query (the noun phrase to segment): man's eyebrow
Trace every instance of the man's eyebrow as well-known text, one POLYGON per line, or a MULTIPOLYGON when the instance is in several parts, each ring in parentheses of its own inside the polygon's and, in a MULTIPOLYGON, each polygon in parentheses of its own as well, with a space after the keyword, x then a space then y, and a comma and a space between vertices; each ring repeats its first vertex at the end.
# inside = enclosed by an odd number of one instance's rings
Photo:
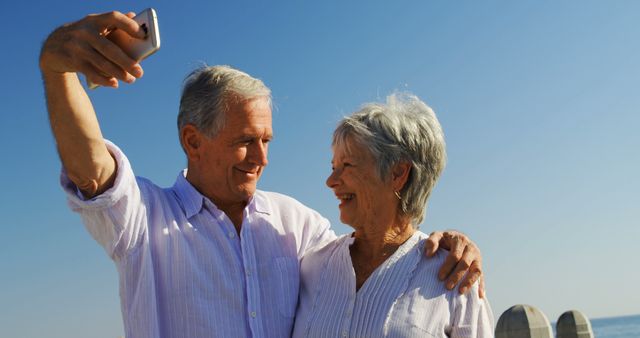
POLYGON ((273 134, 269 134, 265 135, 254 133, 247 133, 238 136, 235 138, 233 138, 233 142, 243 141, 247 140, 264 139, 273 140, 274 137, 273 134))

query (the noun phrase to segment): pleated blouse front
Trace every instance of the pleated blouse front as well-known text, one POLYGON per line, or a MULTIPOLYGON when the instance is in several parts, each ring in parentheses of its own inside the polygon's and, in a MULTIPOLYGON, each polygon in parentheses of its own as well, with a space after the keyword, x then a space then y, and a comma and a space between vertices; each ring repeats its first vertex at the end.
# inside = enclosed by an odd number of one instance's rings
POLYGON ((293 337, 491 337, 493 329, 493 317, 488 302, 478 297, 477 284, 466 295, 459 295, 457 291, 446 290, 443 282, 438 280, 437 273, 446 256, 446 251, 439 251, 433 259, 424 257, 424 240, 429 236, 418 231, 401 246, 395 253, 373 272, 360 289, 356 293, 356 279, 348 247, 355 241, 351 235, 344 235, 317 251, 306 254, 301 263, 301 282, 300 297, 293 337))

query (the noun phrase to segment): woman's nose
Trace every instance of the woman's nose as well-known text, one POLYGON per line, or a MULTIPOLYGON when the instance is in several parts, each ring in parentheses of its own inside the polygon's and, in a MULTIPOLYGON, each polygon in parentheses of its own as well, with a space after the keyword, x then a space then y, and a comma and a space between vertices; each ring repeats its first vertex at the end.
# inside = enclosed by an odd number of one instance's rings
POLYGON ((329 188, 333 188, 334 187, 338 184, 338 171, 337 169, 333 169, 331 173, 326 180, 326 184, 329 188))

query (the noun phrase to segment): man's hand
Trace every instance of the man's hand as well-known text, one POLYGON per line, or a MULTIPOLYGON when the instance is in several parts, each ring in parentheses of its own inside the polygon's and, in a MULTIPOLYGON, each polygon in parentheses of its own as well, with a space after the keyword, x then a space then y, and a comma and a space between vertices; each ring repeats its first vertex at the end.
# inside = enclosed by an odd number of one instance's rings
POLYGON ((40 67, 45 78, 50 75, 81 72, 92 82, 99 85, 117 88, 119 80, 131 83, 143 75, 143 71, 137 61, 130 58, 120 48, 105 37, 112 29, 120 29, 136 38, 144 38, 145 34, 143 29, 132 19, 135 15, 134 13, 125 14, 116 11, 97 15, 90 15, 76 22, 64 25, 52 32, 43 45, 40 57, 40 67))
POLYGON ((456 231, 449 231, 441 232, 437 231, 430 234, 427 240, 425 252, 428 257, 432 257, 440 247, 449 251, 449 254, 439 272, 438 279, 445 281, 447 289, 452 290, 465 275, 464 280, 460 283, 459 292, 464 293, 479 279, 479 297, 483 299, 485 295, 484 280, 482 273, 482 259, 480 251, 476 245, 465 235, 456 231))
POLYGON ((63 25, 51 33, 44 43, 40 55, 40 66, 43 77, 51 128, 56 140, 59 155, 68 176, 83 193, 87 199, 104 192, 112 186, 115 179, 117 169, 115 161, 107 149, 93 106, 77 76, 78 72, 84 73, 88 80, 98 85, 118 87, 118 80, 132 82, 142 75, 142 69, 137 62, 129 57, 105 36, 114 29, 119 29, 134 37, 144 38, 144 31, 132 18, 136 14, 128 13, 112 12, 98 15, 90 15, 74 23, 63 25))

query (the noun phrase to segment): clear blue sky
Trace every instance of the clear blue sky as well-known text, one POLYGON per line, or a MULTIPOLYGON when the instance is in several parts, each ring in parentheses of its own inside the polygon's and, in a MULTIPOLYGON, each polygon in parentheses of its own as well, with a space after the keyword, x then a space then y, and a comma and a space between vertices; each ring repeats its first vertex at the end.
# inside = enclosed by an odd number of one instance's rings
POLYGON ((0 239, 0 337, 117 337, 122 334, 116 270, 103 251, 85 231, 78 216, 69 211, 58 183, 59 165, 48 123, 37 61, 41 42, 57 25, 111 9, 138 11, 152 5, 158 11, 163 48, 143 64, 147 75, 135 84, 118 90, 100 89, 90 92, 105 134, 127 152, 136 173, 167 187, 186 163, 178 144, 175 124, 181 81, 188 72, 201 63, 232 65, 263 79, 273 89, 275 139, 271 147, 270 162, 259 187, 292 195, 328 217, 339 234, 350 230, 338 222, 337 202, 323 183, 330 170, 330 135, 337 120, 368 101, 381 100, 394 89, 409 90, 424 99, 437 113, 446 133, 449 163, 431 199, 423 231, 456 227, 470 235, 483 250, 489 298, 497 317, 512 304, 527 303, 542 309, 553 322, 565 310, 577 308, 592 318, 640 313, 640 271, 637 260, 640 255, 640 114, 640 1, 307 1, 98 2, 76 1, 15 1, 2 5, 0 25, 2 72, 0 122, 3 188, 0 197, 3 233, 0 239))

